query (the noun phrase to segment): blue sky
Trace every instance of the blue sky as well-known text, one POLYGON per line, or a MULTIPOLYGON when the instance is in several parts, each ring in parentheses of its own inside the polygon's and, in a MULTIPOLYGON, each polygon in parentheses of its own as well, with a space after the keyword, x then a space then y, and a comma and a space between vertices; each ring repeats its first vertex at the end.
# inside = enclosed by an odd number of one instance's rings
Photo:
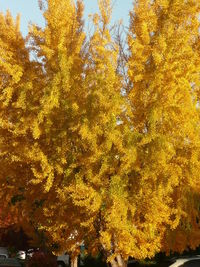
MULTIPOLYGON (((0 0, 0 11, 1 11, 5 12, 8 8, 15 17, 17 13, 21 13, 21 29, 24 36, 27 32, 28 28, 28 24, 30 21, 36 23, 42 26, 44 22, 42 16, 38 7, 38 1, 36 0, 0 0)), ((114 5, 113 16, 113 21, 120 20, 118 19, 123 19, 124 25, 128 26, 129 20, 128 16, 129 12, 129 11, 132 7, 132 0, 113 0, 114 5)), ((87 18, 88 14, 95 13, 98 9, 97 4, 97 0, 84 0, 85 8, 85 18, 87 18)), ((87 26, 87 20, 86 22, 86 28, 87 26)))

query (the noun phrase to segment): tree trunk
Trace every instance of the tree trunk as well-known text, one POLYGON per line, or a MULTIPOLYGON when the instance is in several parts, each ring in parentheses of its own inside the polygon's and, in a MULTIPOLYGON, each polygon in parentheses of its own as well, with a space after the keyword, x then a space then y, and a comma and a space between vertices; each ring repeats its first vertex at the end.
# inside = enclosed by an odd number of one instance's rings
POLYGON ((116 260, 117 258, 118 266, 121 267, 127 267, 127 264, 124 260, 120 254, 118 256, 117 254, 116 260))
POLYGON ((111 262, 111 266, 114 267, 127 267, 127 264, 123 259, 121 255, 117 255, 116 259, 113 259, 111 262))
POLYGON ((110 262, 112 267, 119 267, 119 266, 116 260, 114 259, 110 262))
POLYGON ((78 256, 76 256, 72 258, 71 261, 71 267, 78 267, 78 256))

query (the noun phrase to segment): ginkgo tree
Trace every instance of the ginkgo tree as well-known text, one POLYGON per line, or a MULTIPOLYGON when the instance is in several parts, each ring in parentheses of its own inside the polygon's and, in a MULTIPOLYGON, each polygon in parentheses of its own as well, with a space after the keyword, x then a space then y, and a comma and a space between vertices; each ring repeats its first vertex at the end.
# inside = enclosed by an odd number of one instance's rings
POLYGON ((133 9, 130 13, 130 25, 127 38, 128 50, 124 76, 119 70, 120 48, 113 38, 111 23, 112 8, 110 0, 99 0, 99 14, 95 14, 92 21, 93 29, 92 36, 88 37, 84 31, 83 16, 83 2, 67 0, 38 1, 45 20, 44 28, 30 24, 29 33, 26 39, 20 34, 18 16, 15 22, 9 12, 0 15, 0 174, 2 208, 4 214, 8 213, 15 218, 15 223, 22 226, 34 236, 34 230, 40 234, 50 249, 60 251, 68 251, 72 257, 72 266, 77 266, 77 256, 80 252, 80 245, 84 243, 89 253, 95 254, 102 249, 113 267, 125 267, 129 256, 139 259, 150 258, 160 251, 182 251, 189 246, 193 248, 199 245, 199 159, 200 154, 199 103, 200 68, 199 57, 199 24, 200 2, 193 0, 184 1, 174 0, 139 0, 133 3, 133 9))
MULTIPOLYGON (((48 197, 42 205, 44 220, 40 222, 41 229, 45 230, 50 239, 59 244, 62 250, 71 250, 74 255, 78 252, 78 247, 83 240, 90 252, 97 251, 100 246, 106 249, 111 261, 121 252, 113 248, 118 246, 123 235, 127 235, 131 241, 131 230, 126 227, 122 235, 120 226, 126 225, 125 221, 118 224, 122 215, 126 221, 127 210, 126 205, 128 201, 123 187, 127 187, 126 171, 135 158, 128 157, 135 151, 129 139, 129 127, 121 123, 126 103, 121 94, 121 78, 117 73, 118 48, 112 39, 109 30, 109 24, 111 17, 111 10, 110 1, 99 1, 100 15, 95 15, 93 20, 94 24, 94 33, 89 42, 86 56, 81 53, 80 47, 76 56, 82 62, 84 55, 84 68, 70 69, 67 84, 62 85, 62 79, 66 79, 66 65, 73 61, 71 49, 69 55, 67 54, 68 42, 72 33, 72 28, 68 31, 70 36, 61 32, 67 30, 64 22, 69 25, 69 21, 63 15, 63 5, 52 6, 54 2, 48 2, 48 7, 44 13, 48 25, 43 32, 34 27, 31 36, 32 44, 39 50, 38 54, 44 60, 45 76, 47 83, 49 94, 44 94, 43 109, 38 115, 37 124, 35 128, 35 138, 43 149, 44 138, 49 138, 51 134, 57 142, 51 146, 56 150, 52 154, 51 164, 55 166, 61 161, 61 157, 56 154, 61 141, 63 144, 63 165, 59 175, 54 175, 55 168, 52 172, 54 178, 48 186, 48 197), (63 58, 66 60, 63 69, 57 64, 62 57, 59 57, 60 41, 65 35, 66 41, 62 43, 63 58), (55 79, 60 82, 57 86, 51 87, 51 81, 55 79), (51 21, 55 18, 60 20, 52 27, 51 21), (48 58, 50 51, 54 52, 54 57, 48 58), (118 221, 111 223, 115 216, 118 216, 118 221), (47 40, 54 40, 53 50, 51 47, 52 43, 47 40), (59 69, 52 72, 52 65, 59 69), (124 173, 121 178, 120 165, 124 173), (112 238, 116 239, 115 244, 112 245, 112 238), (61 12, 63 20, 57 15, 61 12), (55 106, 49 105, 54 100, 55 106), (118 235, 113 234, 117 229, 118 235), (52 97, 53 91, 57 94, 52 97), (42 133, 48 130, 47 135, 42 133), (69 82, 73 77, 73 83, 69 82), (63 30, 59 24, 63 25, 63 30), (119 209, 115 208, 119 205, 119 209)), ((67 11, 67 5, 68 1, 63 1, 67 11)), ((69 5, 73 10, 73 6, 69 5)))
POLYGON ((26 191, 29 179, 27 178, 31 176, 31 169, 27 167, 30 163, 26 155, 30 148, 32 141, 30 132, 31 130, 32 117, 34 117, 34 113, 37 106, 39 94, 38 96, 37 92, 38 85, 34 82, 39 80, 40 74, 40 70, 36 62, 31 62, 29 58, 29 52, 26 47, 26 43, 19 30, 19 17, 17 17, 16 23, 9 12, 7 12, 5 16, 1 13, 0 18, 0 48, 0 103, 0 145, 1 169, 0 167, 1 191, 2 207, 2 211, 6 216, 6 212, 12 214, 12 220, 17 221, 13 218, 17 217, 20 221, 22 210, 13 205, 9 205, 9 203, 15 203, 24 198, 23 193, 26 191))
MULTIPOLYGON (((78 139, 73 128, 81 120, 80 115, 83 110, 78 111, 84 99, 81 95, 81 78, 83 61, 81 55, 82 44, 84 37, 81 18, 82 6, 80 2, 76 6, 69 1, 58 2, 56 10, 54 1, 48 1, 48 9, 44 13, 47 25, 44 31, 35 26, 31 27, 28 43, 27 44, 19 31, 19 17, 15 23, 10 14, 1 15, 1 34, 0 38, 1 46, 1 147, 1 199, 4 199, 4 213, 9 212, 19 220, 15 221, 30 233, 30 228, 41 229, 46 213, 50 214, 51 209, 56 200, 56 189, 64 178, 63 173, 67 172, 67 164, 72 164, 73 158, 76 154, 76 148, 72 141, 78 139), (38 62, 29 59, 31 51, 38 56, 38 62), (48 211, 42 204, 47 201, 48 211), (63 14, 65 9, 65 15, 63 20, 59 19, 63 14), (70 155, 73 149, 75 154, 70 155), (75 102, 79 100, 79 106, 75 102), (54 188, 51 187, 54 180, 54 188)), ((40 2, 41 9, 45 9, 40 2)), ((70 228, 70 235, 74 231, 70 228)), ((66 227, 70 222, 64 228, 69 231, 66 227)))
POLYGON ((198 50, 194 49, 199 35, 199 17, 200 6, 198 1, 142 1, 137 1, 131 16, 130 32, 128 39, 130 54, 128 65, 128 71, 132 87, 129 97, 133 112, 132 124, 140 136, 137 146, 138 156, 137 177, 139 184, 143 183, 139 205, 144 206, 145 212, 139 219, 151 229, 152 234, 158 237, 158 247, 166 251, 174 250, 183 251, 189 245, 195 248, 199 243, 195 237, 192 242, 183 237, 188 230, 182 231, 182 239, 179 234, 177 243, 181 244, 181 248, 174 246, 176 235, 173 231, 168 231, 166 240, 165 229, 163 233, 163 225, 168 224, 171 230, 181 227, 185 220, 192 233, 196 218, 193 213, 198 217, 197 201, 199 193, 199 117, 198 112, 199 72, 200 68, 198 50))

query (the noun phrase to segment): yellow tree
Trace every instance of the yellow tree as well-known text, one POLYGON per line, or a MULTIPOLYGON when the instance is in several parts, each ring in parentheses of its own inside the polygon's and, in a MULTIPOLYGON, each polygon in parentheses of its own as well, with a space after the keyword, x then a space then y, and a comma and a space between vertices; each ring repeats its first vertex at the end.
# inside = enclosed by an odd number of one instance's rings
POLYGON ((9 203, 17 202, 23 198, 23 192, 28 182, 28 178, 32 170, 26 168, 28 163, 26 154, 33 138, 31 140, 32 118, 34 115, 35 107, 38 102, 39 92, 37 89, 36 81, 41 75, 40 70, 37 63, 31 62, 29 58, 29 52, 25 45, 25 41, 19 30, 20 17, 18 16, 15 22, 8 11, 6 15, 0 14, 0 48, 0 97, 0 164, 1 198, 4 199, 2 209, 3 214, 10 213, 14 219, 14 213, 20 219, 23 210, 18 209, 12 205, 8 207, 9 203))
MULTIPOLYGON (((139 135, 137 147, 137 168, 135 174, 135 179, 141 187, 141 192, 138 196, 138 227, 145 233, 150 235, 150 239, 145 241, 147 251, 146 256, 151 256, 163 246, 165 250, 175 249, 170 243, 162 241, 167 224, 170 229, 174 229, 184 220, 184 216, 188 216, 186 220, 192 228, 191 220, 195 220, 194 211, 197 204, 193 205, 194 199, 198 200, 193 190, 198 186, 199 164, 199 124, 197 98, 197 93, 199 89, 199 72, 200 68, 198 52, 194 47, 198 37, 199 22, 198 18, 200 5, 198 1, 160 0, 156 1, 140 0, 135 3, 131 16, 130 30, 128 39, 130 55, 128 63, 128 71, 132 88, 129 97, 133 112, 132 125, 139 135), (189 199, 194 194, 193 200, 189 199)), ((187 242, 183 242, 182 248, 187 246, 187 242)), ((197 244, 196 240, 192 242, 197 244)))
POLYGON ((158 251, 182 250, 188 245, 195 247, 200 239, 191 240, 198 230, 199 188, 198 184, 199 162, 199 72, 198 27, 199 4, 195 1, 161 0, 137 0, 130 15, 131 20, 128 41, 130 55, 127 66, 131 90, 124 94, 122 78, 117 71, 119 48, 113 40, 109 26, 112 11, 110 0, 99 0, 100 15, 96 14, 93 19, 94 32, 88 43, 86 51, 82 20, 83 6, 82 1, 60 0, 39 1, 46 23, 44 29, 32 24, 27 43, 19 32, 19 18, 15 23, 9 13, 0 16, 0 116, 0 176, 1 188, 0 197, 5 204, 4 213, 8 210, 18 218, 18 223, 44 231, 49 246, 56 243, 61 251, 69 251, 72 255, 72 265, 77 266, 76 257, 79 252, 79 247, 83 240, 90 253, 94 253, 100 248, 106 252, 107 260, 115 267, 124 267, 129 256, 139 259, 153 256, 158 251), (184 241, 182 246, 174 242, 175 235, 184 241), (36 54, 36 60, 30 60, 30 52, 36 54), (189 238, 183 240, 185 232, 189 238))
POLYGON ((34 164, 32 167, 33 176, 32 183, 43 188, 42 203, 39 209, 36 209, 34 216, 36 224, 45 231, 50 241, 57 243, 62 251, 71 251, 74 258, 78 252, 76 250, 82 239, 79 232, 77 230, 80 223, 81 216, 78 209, 74 209, 73 204, 69 196, 63 191, 63 187, 68 187, 76 179, 75 175, 78 171, 77 158, 80 155, 82 147, 79 137, 79 129, 82 122, 85 111, 85 92, 83 87, 84 71, 83 73, 85 55, 83 50, 85 36, 83 32, 83 23, 82 19, 83 5, 81 1, 77 1, 77 6, 73 1, 59 0, 50 1, 40 1, 40 6, 46 22, 44 30, 36 26, 31 28, 29 41, 33 52, 37 53, 37 57, 41 63, 43 71, 43 83, 41 87, 42 93, 40 100, 37 116, 33 122, 33 136, 35 140, 33 149, 30 155, 34 164))
MULTIPOLYGON (((75 50, 70 50, 70 57, 66 57, 66 43, 64 42, 65 49, 62 54, 66 61, 63 67, 63 77, 58 63, 60 58, 52 55, 57 55, 60 46, 53 46, 50 51, 50 44, 46 40, 58 38, 58 30, 60 18, 59 14, 63 14, 64 8, 59 4, 53 6, 49 0, 48 7, 44 14, 48 22, 44 32, 45 36, 35 28, 32 36, 39 54, 44 59, 45 75, 48 93, 44 95, 43 108, 39 114, 36 128, 38 133, 36 137, 42 149, 48 140, 44 138, 43 131, 50 142, 53 137, 56 141, 53 147, 55 151, 48 150, 46 158, 53 164, 60 164, 61 158, 57 150, 63 142, 63 152, 62 156, 65 161, 59 175, 53 175, 54 179, 48 185, 49 197, 42 206, 45 213, 44 218, 41 222, 41 228, 46 231, 51 241, 59 244, 62 250, 71 250, 74 254, 78 253, 78 247, 83 240, 87 246, 89 252, 95 253, 99 247, 103 247, 113 265, 124 263, 123 258, 127 259, 129 255, 129 248, 135 228, 129 215, 134 209, 129 203, 127 189, 129 191, 128 172, 135 159, 135 150, 132 144, 134 140, 129 136, 133 134, 125 123, 124 112, 127 108, 121 92, 121 78, 117 73, 118 48, 113 41, 109 29, 109 24, 111 17, 111 6, 108 0, 99 1, 100 15, 94 15, 94 33, 89 42, 88 52, 84 62, 84 70, 80 67, 66 72, 67 67, 75 50), (60 75, 63 79, 68 77, 67 84, 62 88, 62 83, 52 86, 50 82, 53 76, 58 83, 60 75), (57 21, 51 31, 49 29, 53 18, 57 21), (59 118, 66 118, 62 125, 57 124, 59 118), (50 108, 54 100, 57 107, 50 108), (62 102, 67 94, 67 99, 62 102), (42 43, 37 44, 37 40, 42 43), (80 79, 75 80, 76 76, 80 79), (71 107, 74 100, 75 104, 71 107), (51 77, 50 81, 47 77, 51 77)), ((71 31, 61 35, 68 39, 71 35, 71 31)), ((67 25, 70 23, 64 15, 67 25)), ((135 241, 131 246, 135 248, 135 241)))
MULTIPOLYGON (((133 199, 133 181, 131 173, 136 157, 136 151, 134 145, 136 137, 130 126, 127 122, 126 114, 128 111, 128 104, 122 93, 122 78, 117 72, 118 56, 119 48, 115 43, 112 38, 109 26, 112 11, 110 0, 101 0, 99 3, 100 14, 96 14, 93 19, 94 27, 94 33, 91 38, 89 43, 88 56, 86 60, 84 87, 87 94, 85 107, 86 111, 79 133, 82 148, 79 156, 76 160, 77 173, 75 174, 76 180, 68 187, 65 185, 60 191, 70 195, 74 206, 80 209, 83 214, 79 228, 82 233, 82 237, 89 251, 93 253, 99 249, 103 249, 106 253, 107 259, 114 266, 125 266, 128 256, 134 254, 139 253, 140 248, 136 248, 136 240, 132 237, 139 234, 133 221, 136 208, 133 199)), ((70 177, 74 176, 74 172, 70 172, 70 177)))
POLYGON ((9 13, 5 16, 1 15, 0 20, 1 33, 0 38, 1 52, 1 80, 1 93, 0 104, 1 110, 0 129, 1 139, 0 143, 1 169, 0 173, 1 185, 1 199, 6 199, 7 209, 16 214, 25 228, 28 220, 37 228, 42 225, 43 220, 46 210, 43 204, 46 200, 49 213, 56 200, 55 194, 62 181, 68 183, 66 174, 69 166, 71 166, 76 156, 76 139, 77 141, 76 128, 81 120, 82 105, 84 100, 81 82, 82 76, 82 45, 85 37, 82 31, 82 5, 79 0, 76 7, 71 1, 47 1, 48 6, 45 10, 45 3, 40 2, 46 21, 46 26, 44 30, 32 25, 27 44, 19 31, 19 18, 16 24, 9 13), (30 50, 37 55, 38 61, 30 60, 30 50), (51 188, 54 180, 54 189, 51 188))

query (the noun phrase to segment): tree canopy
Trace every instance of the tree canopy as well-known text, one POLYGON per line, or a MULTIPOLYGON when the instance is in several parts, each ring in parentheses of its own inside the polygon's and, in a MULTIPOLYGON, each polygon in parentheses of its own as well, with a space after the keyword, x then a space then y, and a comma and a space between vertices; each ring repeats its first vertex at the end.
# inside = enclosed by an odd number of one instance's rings
POLYGON ((133 8, 130 12, 130 25, 127 33, 125 51, 116 35, 116 26, 111 26, 112 6, 111 0, 99 0, 99 13, 93 15, 91 23, 93 27, 91 36, 85 31, 83 17, 84 6, 83 1, 59 0, 40 0, 39 4, 46 23, 43 29, 37 25, 30 25, 28 35, 25 39, 20 32, 20 17, 14 20, 9 11, 5 15, 0 13, 0 177, 1 189, 0 194, 2 214, 10 214, 14 219, 14 223, 32 235, 33 239, 40 236, 47 244, 51 250, 68 251, 74 260, 80 252, 80 246, 83 242, 89 253, 94 254, 102 250, 113 267, 124 267, 129 256, 139 259, 150 258, 160 251, 177 251, 181 252, 189 247, 194 248, 200 244, 199 222, 200 192, 199 182, 200 164, 200 140, 199 101, 200 71, 199 27, 200 3, 196 0, 181 1, 177 0, 138 0, 133 3, 133 8))

